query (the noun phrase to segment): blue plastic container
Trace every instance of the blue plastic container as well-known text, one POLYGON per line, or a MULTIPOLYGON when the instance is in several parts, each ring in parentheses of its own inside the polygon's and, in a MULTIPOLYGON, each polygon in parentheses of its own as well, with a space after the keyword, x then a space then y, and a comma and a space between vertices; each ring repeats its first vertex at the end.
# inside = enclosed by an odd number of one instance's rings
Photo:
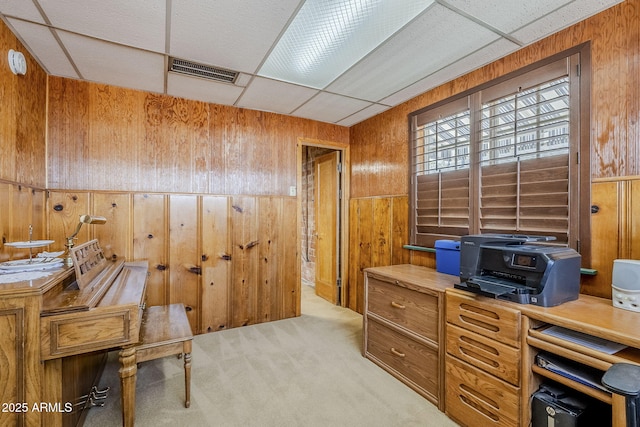
POLYGON ((439 272, 457 276, 460 274, 460 242, 452 240, 435 240, 436 258, 436 270, 439 272))

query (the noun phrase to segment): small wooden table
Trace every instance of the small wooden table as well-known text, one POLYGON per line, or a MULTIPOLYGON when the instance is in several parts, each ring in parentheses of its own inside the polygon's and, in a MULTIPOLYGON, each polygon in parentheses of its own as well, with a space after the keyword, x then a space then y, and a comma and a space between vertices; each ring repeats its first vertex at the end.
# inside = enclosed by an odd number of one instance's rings
POLYGON ((145 308, 140 333, 140 343, 136 345, 123 350, 120 355, 121 367, 120 373, 122 385, 123 420, 123 426, 133 426, 135 422, 135 380, 136 364, 143 362, 173 355, 180 355, 184 358, 185 380, 185 408, 190 407, 191 354, 193 336, 187 316, 184 304, 172 304, 164 306, 153 306, 145 308), (127 375, 125 366, 128 366, 131 372, 127 375))

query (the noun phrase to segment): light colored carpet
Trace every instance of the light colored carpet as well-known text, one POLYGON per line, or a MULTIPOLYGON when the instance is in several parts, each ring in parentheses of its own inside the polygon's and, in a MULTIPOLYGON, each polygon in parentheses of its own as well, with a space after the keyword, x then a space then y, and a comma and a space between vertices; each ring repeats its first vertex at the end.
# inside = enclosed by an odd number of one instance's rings
MULTIPOLYGON (((172 357, 143 363, 139 366, 136 393, 136 426, 158 426, 170 425, 209 426, 418 426, 456 426, 432 404, 361 355, 362 335, 362 316, 350 310, 335 306, 315 296, 313 288, 302 285, 302 317, 238 328, 195 336, 193 350, 191 408, 184 408, 184 378, 182 360, 172 357)), ((85 422, 86 426, 121 426, 121 411, 117 353, 110 353, 109 361, 101 380, 100 387, 110 386, 111 390, 105 406, 92 408, 85 422)))

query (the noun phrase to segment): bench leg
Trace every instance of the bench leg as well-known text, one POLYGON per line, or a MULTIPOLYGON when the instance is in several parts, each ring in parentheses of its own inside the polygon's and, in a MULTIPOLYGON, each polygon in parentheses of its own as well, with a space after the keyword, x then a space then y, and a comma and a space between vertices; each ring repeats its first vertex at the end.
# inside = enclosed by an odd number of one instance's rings
POLYGON ((190 407, 190 394, 191 372, 191 359, 192 341, 188 340, 183 343, 184 357, 185 382, 185 397, 186 395, 185 403, 185 407, 188 408, 190 407))

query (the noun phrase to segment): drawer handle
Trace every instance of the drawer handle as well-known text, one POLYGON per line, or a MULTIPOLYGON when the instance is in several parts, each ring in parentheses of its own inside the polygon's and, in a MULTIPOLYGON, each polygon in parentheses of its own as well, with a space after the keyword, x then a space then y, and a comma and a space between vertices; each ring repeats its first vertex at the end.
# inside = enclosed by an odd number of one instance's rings
POLYGON ((396 348, 391 348, 390 351, 395 355, 399 357, 403 358, 407 355, 404 353, 402 353, 395 349, 396 348))
POLYGON ((392 300, 391 305, 392 307, 400 309, 404 309, 407 307, 404 305, 400 304, 393 301, 392 300))

